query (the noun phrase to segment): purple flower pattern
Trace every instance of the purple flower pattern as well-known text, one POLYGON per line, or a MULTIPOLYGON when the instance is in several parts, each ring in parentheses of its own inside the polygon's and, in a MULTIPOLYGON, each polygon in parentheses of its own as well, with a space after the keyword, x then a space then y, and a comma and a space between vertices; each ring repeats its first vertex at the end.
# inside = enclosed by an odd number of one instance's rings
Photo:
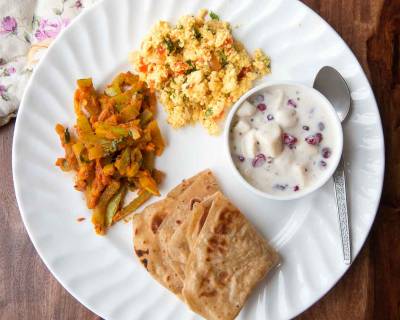
POLYGON ((16 74, 16 68, 12 66, 10 67, 4 67, 0 68, 0 77, 8 77, 14 74, 15 72, 16 74))
POLYGON ((2 18, 0 26, 0 34, 16 34, 18 25, 16 20, 15 18, 10 16, 7 16, 2 18))
MULTIPOLYGON (((84 8, 88 6, 84 0, 56 0, 48 2, 51 9, 55 15, 43 16, 39 16, 34 15, 31 25, 27 25, 27 21, 23 20, 9 12, 3 12, 3 15, 0 15, 0 41, 6 37, 8 38, 6 41, 14 42, 20 45, 25 45, 28 51, 35 48, 35 42, 40 42, 48 40, 41 48, 47 47, 49 42, 57 36, 69 23, 70 19, 74 17, 81 12, 84 8)), ((15 82, 18 81, 20 74, 32 72, 32 66, 28 68, 19 68, 20 60, 26 57, 12 56, 0 57, 0 109, 4 103, 8 104, 11 99, 10 93, 14 91, 15 82)))
POLYGON ((47 39, 52 39, 54 38, 58 35, 60 31, 68 25, 69 21, 68 19, 62 18, 56 18, 54 19, 42 19, 39 21, 39 25, 35 33, 35 38, 39 41, 43 41, 47 39))

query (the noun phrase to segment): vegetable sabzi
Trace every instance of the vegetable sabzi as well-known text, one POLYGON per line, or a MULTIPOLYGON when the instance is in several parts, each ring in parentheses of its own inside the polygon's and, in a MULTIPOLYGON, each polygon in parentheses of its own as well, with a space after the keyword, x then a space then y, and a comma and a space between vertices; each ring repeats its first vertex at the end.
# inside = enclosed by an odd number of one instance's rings
POLYGON ((88 208, 93 210, 91 221, 97 234, 105 234, 108 228, 118 221, 128 216, 154 195, 160 196, 158 188, 164 174, 154 168, 154 158, 162 154, 165 147, 164 141, 157 122, 154 118, 156 114, 156 100, 154 92, 150 89, 134 74, 127 72, 118 74, 102 93, 95 91, 91 78, 77 80, 77 87, 74 97, 74 109, 76 116, 76 123, 73 131, 57 123, 55 128, 65 152, 65 157, 57 159, 56 164, 64 171, 75 171, 75 189, 84 192, 88 208), (137 193, 136 197, 129 203, 123 206, 127 190, 133 191, 137 193))

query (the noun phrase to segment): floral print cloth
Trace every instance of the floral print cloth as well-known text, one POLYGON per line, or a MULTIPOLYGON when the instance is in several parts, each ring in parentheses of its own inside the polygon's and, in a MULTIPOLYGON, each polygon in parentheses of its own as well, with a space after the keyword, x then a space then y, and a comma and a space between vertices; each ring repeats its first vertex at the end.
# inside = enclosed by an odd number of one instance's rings
POLYGON ((0 126, 4 125, 13 117, 15 117, 19 103, 28 80, 37 63, 52 41, 70 22, 77 15, 83 10, 91 6, 96 0, 0 0, 0 126))

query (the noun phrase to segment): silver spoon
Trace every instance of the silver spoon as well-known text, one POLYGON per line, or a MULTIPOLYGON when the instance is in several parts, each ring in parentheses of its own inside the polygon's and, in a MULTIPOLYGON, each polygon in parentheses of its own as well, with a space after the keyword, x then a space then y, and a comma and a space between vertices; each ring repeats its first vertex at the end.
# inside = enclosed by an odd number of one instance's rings
MULTIPOLYGON (((351 98, 350 91, 345 81, 338 71, 332 67, 328 66, 324 66, 318 73, 314 81, 313 87, 324 95, 331 103, 335 109, 341 122, 343 122, 351 109, 351 98)), ((333 175, 335 192, 338 214, 344 260, 345 264, 350 264, 352 259, 351 250, 350 233, 347 204, 343 154, 337 168, 333 175)))

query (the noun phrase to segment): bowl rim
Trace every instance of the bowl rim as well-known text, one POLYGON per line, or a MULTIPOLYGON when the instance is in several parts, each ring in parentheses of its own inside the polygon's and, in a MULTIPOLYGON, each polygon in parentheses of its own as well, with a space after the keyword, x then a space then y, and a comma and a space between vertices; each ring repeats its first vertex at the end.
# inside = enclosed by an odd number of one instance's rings
POLYGON ((343 128, 340 120, 333 106, 327 98, 321 93, 315 89, 304 84, 292 81, 281 81, 266 81, 256 86, 249 90, 238 99, 229 112, 224 128, 224 150, 231 169, 234 173, 234 176, 249 190, 259 196, 269 199, 287 201, 302 198, 312 193, 320 188, 328 182, 338 166, 342 156, 343 150, 343 128), (325 101, 332 119, 336 127, 337 137, 337 150, 340 151, 335 154, 332 162, 323 178, 319 179, 314 185, 299 192, 289 194, 282 196, 275 195, 259 190, 248 182, 240 173, 234 163, 230 149, 230 144, 229 140, 230 134, 230 130, 235 113, 241 104, 250 96, 261 90, 278 85, 282 85, 297 86, 303 90, 307 90, 325 101))

